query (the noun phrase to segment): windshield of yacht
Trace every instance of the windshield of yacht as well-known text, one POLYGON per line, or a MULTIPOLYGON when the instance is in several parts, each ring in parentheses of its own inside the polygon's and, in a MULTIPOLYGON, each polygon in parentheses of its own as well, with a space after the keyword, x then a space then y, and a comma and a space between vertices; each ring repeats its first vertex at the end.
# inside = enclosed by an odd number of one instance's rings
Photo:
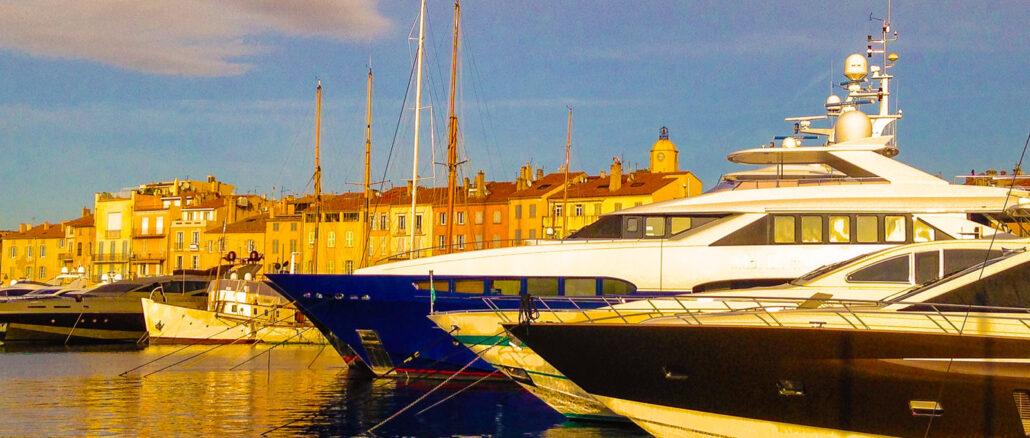
POLYGON ((805 285, 814 279, 836 270, 844 266, 849 265, 857 261, 867 257, 871 257, 894 249, 895 248, 887 248, 870 253, 861 254, 845 260, 830 264, 824 265, 802 276, 788 282, 793 285, 805 285))
POLYGON ((570 235, 568 239, 584 240, 589 239, 656 239, 677 237, 722 218, 730 214, 708 213, 706 214, 680 215, 642 215, 618 214, 605 216, 570 235))
MULTIPOLYGON (((1024 249, 1016 251, 1007 251, 996 257, 988 259, 984 262, 973 265, 966 268, 943 276, 939 278, 900 292, 887 299, 889 301, 904 301, 908 298, 915 296, 925 291, 938 286, 951 280, 956 279, 971 273, 980 271, 985 269, 989 266, 1019 254, 1025 253, 1024 249)), ((991 255, 996 254, 992 250, 991 255)))

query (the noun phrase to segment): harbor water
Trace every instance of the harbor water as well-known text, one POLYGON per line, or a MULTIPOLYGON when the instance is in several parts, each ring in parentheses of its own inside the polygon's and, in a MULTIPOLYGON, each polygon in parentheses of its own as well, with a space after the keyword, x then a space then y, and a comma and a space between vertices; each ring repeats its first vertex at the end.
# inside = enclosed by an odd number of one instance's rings
MULTIPOLYGON (((368 435, 366 431, 432 390, 440 381, 384 379, 372 381, 352 376, 334 350, 313 346, 282 346, 241 365, 238 364, 267 350, 268 346, 195 346, 179 351, 183 346, 152 346, 145 348, 99 347, 0 347, 0 436, 255 436, 266 432, 270 436, 347 436, 368 435), (124 371, 159 358, 156 362, 120 377, 124 371)), ((645 436, 635 428, 568 422, 539 401, 508 381, 485 381, 466 389, 471 382, 449 382, 375 431, 375 436, 645 436), (448 397, 453 397, 424 412, 419 412, 448 397)))

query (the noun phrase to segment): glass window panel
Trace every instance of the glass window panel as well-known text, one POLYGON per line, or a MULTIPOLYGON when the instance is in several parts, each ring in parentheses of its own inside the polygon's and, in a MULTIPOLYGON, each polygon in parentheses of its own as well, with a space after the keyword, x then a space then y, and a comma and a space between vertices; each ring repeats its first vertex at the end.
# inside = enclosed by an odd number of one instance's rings
POLYGON ((935 229, 921 220, 916 219, 913 223, 913 242, 926 242, 936 240, 935 229))
POLYGON ((691 228, 692 222, 692 218, 688 217, 671 217, 670 220, 670 235, 673 236, 688 230, 691 228))
POLYGON ((908 282, 909 276, 909 257, 905 255, 883 261, 851 273, 846 279, 850 282, 908 282))
POLYGON ((774 216, 774 243, 796 243, 795 228, 795 218, 792 216, 774 216))
POLYGON ((856 217, 857 234, 857 243, 875 243, 879 241, 878 236, 877 216, 860 215, 856 217))
POLYGON ((480 280, 455 280, 455 292, 459 293, 470 294, 482 294, 484 291, 484 281, 480 280))
POLYGON ((565 285, 564 294, 566 296, 592 296, 596 295, 596 279, 590 278, 585 279, 581 278, 571 278, 563 280, 565 285))
POLYGON ((915 284, 921 284, 935 280, 939 278, 940 264, 940 255, 939 251, 931 251, 927 252, 915 253, 915 284))
POLYGON ((645 237, 664 237, 665 233, 665 217, 647 217, 645 220, 645 237))
POLYGON ((831 243, 849 243, 850 239, 851 225, 849 216, 829 216, 828 237, 828 241, 831 243))
POLYGON ((636 233, 639 228, 639 218, 635 217, 626 218, 626 222, 625 228, 627 232, 632 233, 636 233))
POLYGON ((801 216, 801 237, 803 243, 822 243, 822 227, 823 225, 821 216, 801 216))
POLYGON ((546 277, 544 278, 527 278, 527 293, 538 296, 552 296, 558 294, 558 278, 546 277))
POLYGON ((636 291, 635 286, 631 283, 622 280, 605 278, 602 282, 602 293, 606 295, 624 295, 631 294, 636 291))
POLYGON ((507 295, 520 295, 521 281, 516 279, 510 279, 506 280, 492 280, 492 292, 496 294, 507 295))
POLYGON ((949 249, 944 251, 944 275, 949 275, 967 268, 971 266, 981 264, 990 259, 1000 257, 1003 253, 999 250, 991 250, 989 256, 986 250, 976 249, 949 249))
POLYGON ((884 216, 884 234, 886 242, 905 242, 907 237, 906 222, 904 216, 884 216))
MULTIPOLYGON (((433 280, 433 286, 437 293, 445 293, 449 291, 449 286, 448 281, 444 280, 433 280)), ((423 280, 415 283, 418 290, 427 292, 430 291, 430 282, 427 280, 423 280)))

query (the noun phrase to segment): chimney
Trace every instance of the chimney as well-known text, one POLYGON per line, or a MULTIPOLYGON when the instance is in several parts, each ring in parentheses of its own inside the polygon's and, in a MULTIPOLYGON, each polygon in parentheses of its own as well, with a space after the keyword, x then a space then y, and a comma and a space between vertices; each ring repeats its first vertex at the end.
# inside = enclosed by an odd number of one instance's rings
POLYGON ((481 198, 486 196, 485 187, 485 172, 481 170, 476 174, 475 185, 476 196, 481 198))
POLYGON ((621 189, 622 181, 622 169, 621 160, 617 157, 613 157, 613 163, 610 168, 611 175, 611 179, 609 185, 609 190, 613 192, 617 191, 621 189))
POLYGON ((603 170, 602 169, 599 173, 600 178, 606 178, 607 176, 607 172, 603 170))
POLYGON ((542 168, 538 168, 540 169, 536 169, 536 179, 534 180, 539 180, 543 178, 544 176, 544 172, 542 168))
POLYGON ((520 168, 516 178, 516 190, 523 190, 529 187, 525 178, 525 166, 520 167, 520 168))
POLYGON ((27 231, 32 227, 29 226, 31 225, 26 223, 22 223, 20 224, 19 225, 19 232, 23 233, 27 231))
POLYGON ((470 187, 470 178, 466 177, 464 177, 463 182, 463 190, 466 196, 468 196, 470 187))
POLYGON ((92 214, 91 210, 87 207, 83 207, 82 212, 82 216, 85 217, 91 216, 92 214))

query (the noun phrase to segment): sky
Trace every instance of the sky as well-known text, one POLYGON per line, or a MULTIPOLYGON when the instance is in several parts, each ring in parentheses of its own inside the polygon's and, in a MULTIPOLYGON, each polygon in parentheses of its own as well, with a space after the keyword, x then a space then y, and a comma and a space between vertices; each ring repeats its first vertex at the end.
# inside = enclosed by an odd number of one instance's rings
MULTIPOLYGON (((315 84, 320 80, 324 88, 322 147, 323 191, 358 190, 362 176, 366 70, 370 64, 375 73, 373 175, 387 187, 403 185, 411 175, 414 93, 409 81, 415 54, 417 1, 181 0, 175 2, 0 0, 0 214, 0 229, 16 228, 18 223, 69 220, 91 205, 94 192, 116 191, 151 181, 215 176, 236 186, 238 192, 276 196, 310 192, 313 166, 315 84)), ((865 35, 878 32, 886 1, 563 1, 470 1, 463 4, 458 106, 465 176, 484 169, 489 180, 511 180, 525 162, 555 172, 564 157, 566 106, 574 107, 572 168, 596 174, 619 155, 629 168, 647 167, 648 151, 663 125, 680 149, 680 166, 696 173, 709 188, 725 173, 741 169, 724 159, 731 151, 755 147, 791 130, 784 117, 819 114, 848 54, 865 50, 865 35)), ((1030 69, 1030 5, 1023 1, 897 1, 893 9, 893 29, 898 31, 895 99, 905 115, 898 125, 899 159, 946 178, 988 168, 1012 168, 1030 131, 1028 76, 1030 69)), ((428 185, 445 185, 445 150, 452 2, 428 1, 420 174, 428 185)))

